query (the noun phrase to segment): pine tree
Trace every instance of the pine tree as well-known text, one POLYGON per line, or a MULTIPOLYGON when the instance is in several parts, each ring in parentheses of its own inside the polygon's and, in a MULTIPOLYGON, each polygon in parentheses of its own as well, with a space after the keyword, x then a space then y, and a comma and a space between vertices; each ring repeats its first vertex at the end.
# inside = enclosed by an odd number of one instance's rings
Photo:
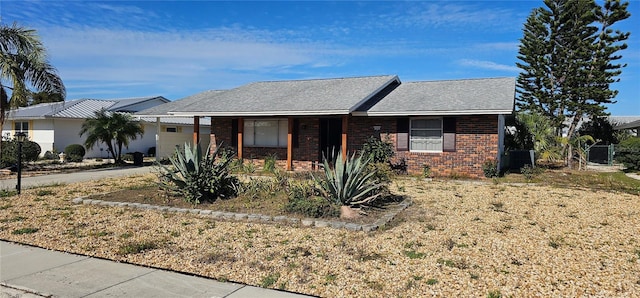
MULTIPOLYGON (((558 136, 562 136, 565 129, 567 140, 573 139, 578 122, 585 116, 594 117, 607 115, 605 104, 612 103, 618 91, 610 89, 610 84, 617 81, 622 69, 625 65, 615 64, 622 57, 616 53, 628 47, 624 42, 630 34, 613 28, 616 23, 629 17, 627 9, 629 3, 622 3, 618 0, 608 0, 600 7, 594 0, 544 0, 545 7, 534 9, 524 25, 518 59, 522 61, 516 64, 522 71, 517 79, 518 94, 517 105, 520 110, 536 112, 549 117, 558 136)), ((571 152, 566 144, 563 148, 564 153, 571 152)))

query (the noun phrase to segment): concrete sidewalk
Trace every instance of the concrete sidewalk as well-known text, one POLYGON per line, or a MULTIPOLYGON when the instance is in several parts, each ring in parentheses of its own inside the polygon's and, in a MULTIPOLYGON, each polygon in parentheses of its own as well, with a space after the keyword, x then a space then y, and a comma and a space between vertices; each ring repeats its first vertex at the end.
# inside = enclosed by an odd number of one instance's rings
MULTIPOLYGON (((21 185, 22 189, 33 187, 58 183, 69 183, 82 182, 92 180, 97 180, 106 178, 144 174, 151 172, 155 169, 151 166, 138 167, 134 166, 129 166, 125 167, 118 167, 106 168, 83 170, 75 172, 43 175, 21 178, 21 185)), ((0 189, 15 190, 17 182, 17 177, 14 176, 9 179, 0 179, 0 189)))
POLYGON ((221 282, 210 279, 156 269, 54 251, 0 241, 0 297, 157 297, 222 297, 235 298, 246 297, 285 298, 310 297, 303 295, 227 282, 221 282))

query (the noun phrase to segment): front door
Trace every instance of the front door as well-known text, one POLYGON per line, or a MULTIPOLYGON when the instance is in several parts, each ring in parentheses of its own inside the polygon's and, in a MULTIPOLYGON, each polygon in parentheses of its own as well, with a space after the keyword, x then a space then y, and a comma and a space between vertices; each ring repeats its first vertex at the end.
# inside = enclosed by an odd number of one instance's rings
POLYGON ((320 118, 320 141, 319 160, 322 161, 324 156, 329 157, 334 157, 340 152, 342 135, 342 118, 320 118))

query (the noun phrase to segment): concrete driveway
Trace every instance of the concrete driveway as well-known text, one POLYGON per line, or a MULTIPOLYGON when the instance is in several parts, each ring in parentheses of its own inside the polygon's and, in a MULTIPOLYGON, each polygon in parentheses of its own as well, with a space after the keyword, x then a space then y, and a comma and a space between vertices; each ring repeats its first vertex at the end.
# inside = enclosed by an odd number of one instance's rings
MULTIPOLYGON (((141 167, 133 166, 127 166, 123 167, 119 167, 95 169, 83 170, 67 173, 59 173, 47 175, 43 175, 28 177, 22 177, 21 182, 22 189, 45 185, 48 185, 62 183, 71 183, 115 177, 136 175, 149 173, 154 170, 154 166, 145 166, 141 167)), ((9 179, 4 179, 0 180, 0 189, 11 190, 15 189, 17 184, 17 176, 13 176, 9 179)))

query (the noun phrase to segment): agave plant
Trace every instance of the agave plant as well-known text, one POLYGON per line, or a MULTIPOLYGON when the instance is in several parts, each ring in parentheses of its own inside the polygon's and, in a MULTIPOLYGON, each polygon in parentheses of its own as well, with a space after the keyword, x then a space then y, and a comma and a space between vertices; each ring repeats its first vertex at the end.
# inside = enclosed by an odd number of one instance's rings
POLYGON ((371 158, 366 158, 361 155, 356 157, 355 153, 343 161, 341 154, 338 154, 332 166, 325 156, 323 159, 324 171, 324 176, 319 179, 320 188, 323 193, 332 203, 344 206, 350 206, 364 205, 373 201, 382 194, 378 191, 381 185, 374 177, 375 172, 368 171, 367 166, 371 158))
POLYGON ((174 155, 169 158, 173 168, 158 164, 159 169, 160 187, 166 190, 183 195, 185 201, 194 204, 198 204, 202 201, 214 201, 218 198, 231 198, 237 194, 239 183, 238 178, 230 174, 230 166, 232 159, 224 153, 218 158, 218 151, 220 147, 217 147, 215 151, 211 152, 209 146, 204 154, 199 145, 191 147, 189 143, 185 143, 182 151, 177 147, 174 155))

